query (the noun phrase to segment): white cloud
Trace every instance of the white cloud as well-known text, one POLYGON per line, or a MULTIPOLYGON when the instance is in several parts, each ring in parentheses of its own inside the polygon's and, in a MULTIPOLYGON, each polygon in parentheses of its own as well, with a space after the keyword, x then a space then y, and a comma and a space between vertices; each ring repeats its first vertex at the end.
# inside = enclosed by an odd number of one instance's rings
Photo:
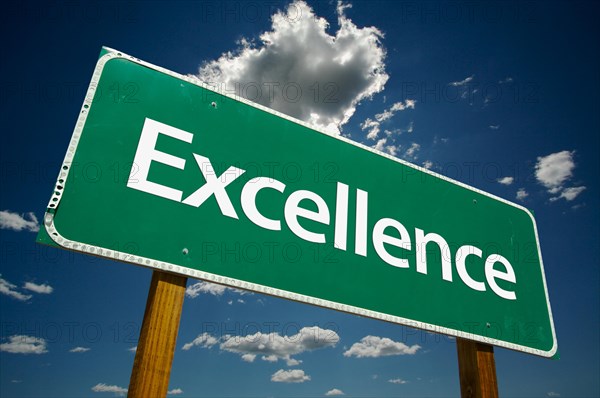
POLYGON ((287 370, 280 369, 271 376, 271 381, 275 382, 292 383, 302 383, 311 379, 311 376, 305 375, 304 371, 299 369, 287 370))
POLYGON ((475 75, 472 75, 460 81, 456 81, 449 83, 449 85, 457 87, 466 85, 472 81, 475 75))
POLYGON ((409 147, 405 153, 405 157, 409 159, 416 160, 417 158, 417 153, 420 149, 421 148, 420 144, 415 143, 413 142, 410 147, 409 147))
POLYGON ((70 350, 69 351, 69 352, 74 353, 81 353, 86 352, 91 350, 90 348, 84 347, 76 347, 70 350))
POLYGON ((253 335, 241 336, 224 336, 221 340, 220 349, 229 352, 240 354, 244 361, 252 362, 257 355, 260 355, 262 360, 272 362, 283 360, 287 362, 288 366, 294 366, 301 363, 290 356, 313 350, 335 346, 339 340, 339 335, 334 331, 320 328, 316 327, 303 327, 296 335, 288 336, 282 336, 275 332, 267 334, 259 332, 253 335))
POLYGON ((516 195, 516 199, 522 201, 529 196, 529 194, 524 188, 520 188, 517 192, 516 195))
POLYGON ((408 99, 403 102, 402 101, 394 103, 392 106, 383 112, 375 115, 376 122, 382 122, 386 120, 390 119, 399 111, 403 111, 407 109, 415 109, 416 100, 408 99))
POLYGON ((8 338, 10 342, 0 344, 0 351, 17 354, 42 354, 47 353, 47 343, 44 338, 39 338, 30 336, 22 335, 13 335, 8 338))
POLYGON ((497 82, 500 84, 512 83, 513 82, 513 78, 509 76, 505 78, 497 82))
POLYGON ((364 122, 360 124, 361 130, 368 130, 367 137, 367 139, 376 139, 380 131, 380 123, 369 118, 367 118, 364 122))
POLYGON ((17 286, 13 284, 2 278, 0 273, 0 293, 8 296, 20 301, 25 301, 29 300, 33 296, 24 294, 16 290, 17 286))
POLYGON ((183 393, 184 392, 183 390, 179 388, 174 388, 176 389, 169 390, 167 393, 167 395, 178 395, 183 393))
POLYGON ((48 294, 52 293, 54 289, 49 285, 45 284, 43 284, 39 285, 31 282, 26 282, 23 287, 24 289, 32 291, 39 294, 48 294))
POLYGON ((213 346, 218 343, 218 339, 205 332, 197 337, 191 342, 183 345, 182 350, 188 350, 195 346, 199 346, 205 348, 209 348, 213 346))
POLYGON ((547 393, 547 396, 550 397, 558 397, 562 396, 558 393, 553 391, 551 391, 547 393))
POLYGON ((135 346, 130 348, 127 350, 134 353, 136 353, 137 349, 137 346, 135 346))
POLYGON ((182 350, 188 350, 194 346, 199 346, 205 348, 210 348, 220 342, 219 346, 221 350, 239 354, 244 362, 254 362, 258 356, 264 361, 270 362, 285 361, 288 366, 296 366, 302 362, 291 357, 308 351, 335 346, 339 340, 339 335, 332 330, 315 327, 303 327, 297 334, 289 336, 282 336, 275 332, 266 334, 259 332, 255 334, 244 336, 238 336, 226 335, 220 338, 216 338, 206 333, 201 334, 193 341, 184 345, 182 350))
POLYGON ((535 173, 537 180, 547 188, 549 193, 554 194, 560 192, 563 188, 563 184, 572 177, 573 171, 575 164, 573 160, 574 151, 563 151, 555 153, 542 157, 537 157, 537 163, 535 167, 535 173))
POLYGON ((380 151, 384 151, 385 150, 385 146, 387 142, 387 138, 380 138, 374 146, 371 146, 375 149, 380 151))
POLYGON ((497 180, 500 184, 505 185, 511 185, 514 181, 514 177, 508 176, 504 177, 503 177, 497 180))
POLYGON ((498 130, 500 127, 500 125, 489 125, 489 128, 493 130, 498 130))
POLYGON ((396 384, 404 384, 408 383, 408 382, 400 378, 395 378, 397 379, 392 379, 388 380, 389 383, 396 384))
POLYGON ((108 385, 104 383, 99 383, 91 388, 92 391, 97 392, 109 392, 113 393, 118 396, 123 396, 126 392, 127 394, 127 389, 125 388, 114 385, 108 385))
POLYGON ((325 396, 341 396, 346 394, 343 391, 336 388, 333 389, 325 393, 325 396))
POLYGON ((418 345, 408 346, 401 342, 396 342, 388 338, 383 338, 369 335, 361 339, 360 342, 354 343, 343 355, 347 357, 352 357, 363 358, 370 357, 375 358, 384 356, 403 355, 414 355, 421 347, 418 345))
POLYGON ((252 293, 245 291, 232 288, 221 285, 202 281, 188 286, 186 289, 185 295, 192 299, 197 297, 201 294, 208 294, 216 296, 221 296, 227 291, 235 292, 235 293, 243 295, 251 295, 252 293))
POLYGON ((339 127, 347 122, 354 113, 358 103, 382 91, 389 77, 385 72, 385 51, 380 42, 383 35, 376 27, 358 27, 345 16, 344 9, 348 7, 340 2, 337 7, 339 29, 333 35, 327 32, 330 25, 325 19, 314 14, 313 9, 303 1, 297 0, 289 5, 286 11, 279 11, 272 16, 272 30, 260 34, 260 42, 257 46, 249 40, 241 40, 239 49, 223 54, 219 59, 205 64, 200 68, 198 77, 209 84, 214 83, 244 97, 281 112, 330 130, 339 132, 339 127))
POLYGON ((428 160, 427 160, 423 162, 423 166, 424 168, 429 170, 430 169, 433 167, 433 162, 432 162, 428 160))
POLYGON ((25 214, 20 215, 7 210, 3 211, 0 211, 0 229, 10 229, 16 231, 20 231, 24 230, 32 232, 39 232, 39 223, 37 218, 33 212, 25 213, 29 220, 25 220, 25 214))
POLYGON ((571 201, 575 199, 579 194, 583 192, 586 188, 585 186, 580 186, 578 187, 572 187, 566 188, 561 192, 560 196, 556 197, 550 198, 550 201, 554 201, 558 200, 562 198, 566 199, 567 201, 571 201))

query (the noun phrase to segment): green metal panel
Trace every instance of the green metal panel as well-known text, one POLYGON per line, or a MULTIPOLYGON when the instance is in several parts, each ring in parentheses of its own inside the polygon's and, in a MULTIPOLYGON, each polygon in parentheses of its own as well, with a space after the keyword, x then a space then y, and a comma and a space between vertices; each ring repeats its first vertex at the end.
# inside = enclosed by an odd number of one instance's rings
MULTIPOLYGON (((40 232, 40 240, 48 244, 48 235, 60 246, 230 285, 479 341, 550 357, 556 352, 556 342, 535 223, 532 215, 522 207, 406 163, 347 140, 315 130, 302 123, 262 107, 212 91, 192 78, 183 77, 106 48, 100 59, 45 218, 46 231, 40 232), (225 188, 239 219, 223 216, 214 194, 197 208, 126 186, 130 177, 135 179, 138 165, 133 163, 146 117, 194 135, 191 143, 160 134, 155 149, 187 161, 183 170, 153 161, 147 180, 182 191, 185 199, 206 182, 192 154, 208 157, 218 178, 232 165, 246 171, 225 188), (331 219, 327 224, 300 218, 298 223, 308 231, 325 234, 325 243, 312 243, 298 237, 285 221, 284 209, 287 198, 297 190, 311 191, 325 200, 331 219), (374 224, 382 218, 392 218, 407 228, 412 244, 410 250, 384 245, 389 254, 409 261, 409 268, 399 268, 386 263, 375 251, 372 238, 374 224), (281 221, 281 230, 267 230, 250 221, 242 208, 240 194, 247 181, 255 177, 269 177, 286 185, 283 193, 268 188, 257 193, 256 206, 265 217, 281 221), (427 275, 416 271, 415 228, 438 234, 448 242, 452 256, 452 281, 442 279, 440 251, 434 243, 427 246, 427 275), (515 273, 516 283, 497 280, 500 288, 515 292, 516 300, 503 299, 491 290, 484 271, 485 258, 498 253, 509 261, 515 273), (334 247, 337 182, 348 185, 347 250, 334 247), (368 192, 366 257, 355 253, 355 221, 357 189, 368 192), (457 272, 455 255, 458 247, 469 244, 482 250, 482 258, 469 256, 465 266, 473 280, 485 283, 485 292, 469 288, 457 272)), ((301 206, 316 211, 315 203, 305 199, 301 206)), ((398 235, 391 227, 385 234, 398 235)))

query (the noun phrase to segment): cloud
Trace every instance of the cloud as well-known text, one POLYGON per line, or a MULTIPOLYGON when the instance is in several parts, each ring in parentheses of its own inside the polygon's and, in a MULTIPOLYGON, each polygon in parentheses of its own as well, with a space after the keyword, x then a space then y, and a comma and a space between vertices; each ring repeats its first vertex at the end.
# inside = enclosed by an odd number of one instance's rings
POLYGON ((210 348, 218 343, 218 339, 205 332, 197 337, 191 342, 183 345, 182 350, 188 350, 195 346, 199 346, 205 348, 210 348))
POLYGON ((408 346, 401 342, 396 342, 388 338, 383 338, 369 335, 361 339, 360 342, 354 343, 343 355, 347 357, 351 357, 364 358, 368 357, 375 358, 384 356, 405 355, 414 355, 421 347, 418 345, 408 346))
POLYGON ((458 81, 450 82, 449 85, 457 87, 463 86, 471 82, 475 76, 474 74, 460 81, 458 81))
POLYGON ((45 284, 43 284, 39 285, 31 282, 26 282, 23 287, 24 289, 32 291, 39 294, 48 294, 52 293, 54 289, 49 285, 45 284))
POLYGON ((500 178, 497 180, 500 184, 505 185, 511 185, 514 181, 514 177, 509 176, 505 176, 507 177, 500 178))
POLYGON ((432 162, 428 160, 427 160, 423 162, 423 166, 424 168, 429 170, 430 169, 433 167, 433 162, 432 162))
MULTIPOLYGON (((362 131, 368 130, 367 139, 375 140, 381 130, 381 123, 393 117, 398 111, 402 111, 406 109, 415 109, 416 100, 407 99, 403 102, 401 101, 394 104, 389 108, 381 113, 375 115, 375 120, 368 118, 362 123, 360 125, 362 131)), ((406 130, 393 130, 395 131, 385 130, 386 135, 390 136, 395 132, 401 133, 404 131, 412 133, 414 126, 413 122, 411 122, 406 130)))
POLYGON ((22 335, 13 335, 8 338, 10 342, 0 344, 0 351, 17 354, 42 354, 47 353, 47 343, 44 338, 39 338, 30 336, 22 335))
POLYGON ((397 379, 392 379, 388 380, 389 383, 396 384, 404 384, 408 383, 408 382, 400 378, 395 378, 397 379))
POLYGON ((25 301, 29 300, 33 296, 24 294, 16 290, 17 286, 13 284, 2 278, 0 273, 0 293, 8 296, 20 301, 25 301))
POLYGON ((512 83, 513 82, 513 78, 509 76, 506 77, 506 78, 499 81, 497 82, 500 84, 512 83))
POLYGON ((195 298, 202 294, 209 294, 215 296, 221 296, 227 291, 234 292, 243 295, 251 295, 252 293, 245 291, 227 287, 222 285, 202 281, 189 286, 186 289, 185 295, 190 298, 195 298))
POLYGON ((558 393, 553 391, 551 391, 547 393, 547 396, 550 397, 558 397, 562 396, 558 393))
POLYGON ((290 370, 285 370, 281 369, 274 373, 271 378, 271 381, 275 382, 292 383, 302 383, 311 379, 311 377, 305 374, 303 370, 296 369, 290 370))
POLYGON ((579 194, 583 192, 586 188, 585 186, 578 186, 580 187, 575 187, 565 188, 558 197, 556 197, 550 198, 550 201, 554 201, 558 200, 562 198, 566 199, 567 201, 571 201, 575 199, 579 194))
POLYGON ((20 231, 24 230, 32 232, 39 232, 39 223, 37 218, 33 212, 26 213, 26 216, 30 219, 26 221, 24 213, 20 215, 7 210, 3 211, 0 211, 0 229, 10 229, 16 231, 20 231))
POLYGON ((535 175, 538 181, 539 182, 546 187, 549 193, 554 194, 560 192, 563 188, 563 184, 571 178, 575 167, 575 164, 573 160, 574 151, 564 151, 537 158, 537 162, 535 166, 535 175))
POLYGON ((108 385, 104 383, 99 383, 91 388, 92 391, 97 392, 109 392, 113 393, 118 396, 122 396, 129 391, 125 388, 114 385, 108 385))
POLYGON ((136 353, 137 349, 137 346, 135 346, 130 348, 127 350, 134 353, 136 353))
POLYGON ((498 130, 500 127, 500 125, 489 125, 489 128, 493 130, 498 130))
POLYGON ((336 388, 333 389, 325 393, 325 396, 341 396, 346 394, 343 391, 336 388))
POLYGON ((167 393, 167 395, 178 395, 183 393, 184 392, 183 390, 179 388, 174 388, 176 389, 169 390, 167 393))
POLYGON ((69 351, 69 352, 74 353, 81 353, 86 352, 91 350, 90 348, 84 347, 76 347, 70 350, 69 351))
POLYGON ((416 160, 417 158, 417 153, 420 149, 421 148, 420 144, 415 143, 413 142, 410 147, 409 147, 405 153, 405 158, 407 158, 411 160, 416 160))
POLYGON ((329 23, 323 18, 316 15, 311 7, 301 0, 290 3, 286 11, 278 11, 272 17, 271 30, 260 34, 258 44, 246 39, 240 40, 238 49, 221 55, 219 59, 203 64, 199 70, 198 77, 209 84, 216 84, 241 96, 289 115, 335 132, 339 132, 339 127, 347 122, 354 113, 358 103, 382 91, 389 77, 385 72, 385 51, 381 43, 383 35, 376 27, 357 27, 345 14, 345 9, 351 6, 338 2, 337 13, 339 29, 333 34, 328 33, 329 23))
POLYGON ((303 327, 297 334, 289 336, 282 336, 275 332, 266 334, 259 332, 255 334, 244 336, 238 336, 226 335, 220 338, 213 337, 207 333, 201 334, 193 341, 184 345, 182 350, 188 350, 194 346, 199 346, 203 348, 210 348, 220 342, 219 349, 241 355, 242 360, 246 362, 254 362, 257 357, 264 361, 270 362, 285 361, 288 366, 296 366, 302 362, 291 357, 301 353, 334 346, 339 342, 339 336, 334 330, 323 329, 316 327, 303 327))
POLYGON ((524 201, 529 195, 529 194, 524 188, 520 188, 517 192, 516 195, 516 199, 520 201, 524 201))

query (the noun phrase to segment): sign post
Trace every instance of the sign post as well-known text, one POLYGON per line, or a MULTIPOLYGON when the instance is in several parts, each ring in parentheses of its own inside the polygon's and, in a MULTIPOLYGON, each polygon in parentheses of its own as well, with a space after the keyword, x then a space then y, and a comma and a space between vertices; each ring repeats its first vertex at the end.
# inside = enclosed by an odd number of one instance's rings
POLYGON ((459 369, 459 378, 462 398, 498 398, 498 390, 493 346, 464 339, 458 337, 457 342, 457 349, 459 369))
POLYGON ((128 391, 128 398, 166 397, 168 389, 171 366, 174 354, 186 286, 187 278, 161 271, 154 271, 153 273, 137 348, 128 391))

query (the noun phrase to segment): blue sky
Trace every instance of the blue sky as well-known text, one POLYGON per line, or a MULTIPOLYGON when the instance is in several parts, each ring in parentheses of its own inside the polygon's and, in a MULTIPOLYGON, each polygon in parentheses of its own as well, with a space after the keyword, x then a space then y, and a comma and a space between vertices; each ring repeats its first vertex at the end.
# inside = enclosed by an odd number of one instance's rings
MULTIPOLYGON (((354 1, 340 5, 333 2, 185 2, 122 2, 82 3, 66 1, 47 4, 24 3, 5 6, 0 26, 4 39, 0 89, 2 132, 0 210, 0 395, 8 397, 96 397, 122 395, 127 387, 151 274, 151 270, 37 245, 35 237, 102 44, 177 72, 236 86, 234 82, 299 82, 305 95, 297 102, 259 97, 257 101, 506 199, 522 204, 535 212, 560 351, 561 360, 549 360, 503 349, 495 350, 500 394, 507 397, 590 397, 599 396, 599 241, 598 220, 599 77, 597 6, 594 2, 473 2, 354 1), (293 30, 303 28, 310 40, 293 30), (335 36, 335 45, 324 45, 335 36)), ((170 395, 186 397, 330 396, 381 397, 459 396, 455 341, 447 337, 266 296, 241 293, 189 280, 171 378, 170 395), (242 336, 268 334, 270 354, 253 356, 257 339, 231 339, 226 335, 242 336), (316 347, 305 344, 302 336, 321 333, 316 347)))

